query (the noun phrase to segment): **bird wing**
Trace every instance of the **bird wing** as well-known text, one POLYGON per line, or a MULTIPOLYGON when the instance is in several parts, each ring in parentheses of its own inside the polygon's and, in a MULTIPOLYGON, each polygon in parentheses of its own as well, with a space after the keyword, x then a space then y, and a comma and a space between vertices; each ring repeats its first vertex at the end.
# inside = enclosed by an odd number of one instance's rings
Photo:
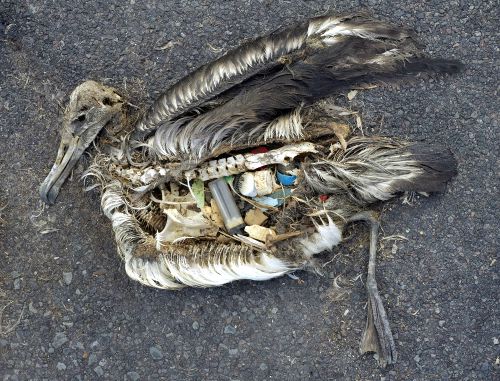
POLYGON ((314 127, 320 117, 301 111, 316 103, 320 99, 343 92, 353 87, 368 83, 386 83, 414 77, 419 72, 450 72, 455 70, 458 64, 454 61, 425 58, 412 39, 404 39, 399 41, 371 40, 356 36, 344 36, 335 44, 321 49, 302 59, 285 66, 266 70, 251 77, 221 94, 217 107, 203 109, 163 123, 150 140, 148 145, 161 157, 199 162, 234 149, 281 141, 302 140, 314 127), (314 123, 308 123, 315 119, 314 123))
POLYGON ((275 69, 302 59, 319 50, 336 44, 345 36, 354 36, 372 41, 381 40, 401 41, 410 38, 411 33, 404 29, 380 21, 374 20, 364 15, 357 15, 337 16, 332 15, 313 18, 306 22, 280 29, 270 34, 246 43, 228 53, 216 60, 201 67, 172 86, 159 97, 136 126, 135 138, 141 139, 155 131, 160 125, 181 115, 190 109, 198 106, 229 89, 240 84, 249 78, 270 69, 275 69))

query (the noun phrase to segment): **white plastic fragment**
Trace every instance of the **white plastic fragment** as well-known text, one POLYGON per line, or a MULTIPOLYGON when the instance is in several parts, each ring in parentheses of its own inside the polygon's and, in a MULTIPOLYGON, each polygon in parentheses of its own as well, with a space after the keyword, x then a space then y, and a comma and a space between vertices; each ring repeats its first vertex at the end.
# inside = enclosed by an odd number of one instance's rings
POLYGON ((237 189, 243 196, 250 197, 256 197, 257 195, 257 190, 255 186, 254 175, 250 172, 246 172, 242 174, 238 180, 238 189, 237 189))
POLYGON ((272 193, 275 185, 274 177, 272 172, 269 168, 265 170, 262 170, 254 172, 254 181, 256 190, 258 196, 263 196, 272 193))
POLYGON ((265 242, 267 237, 270 236, 276 236, 276 232, 272 229, 256 225, 245 226, 245 232, 252 238, 262 242, 265 242))

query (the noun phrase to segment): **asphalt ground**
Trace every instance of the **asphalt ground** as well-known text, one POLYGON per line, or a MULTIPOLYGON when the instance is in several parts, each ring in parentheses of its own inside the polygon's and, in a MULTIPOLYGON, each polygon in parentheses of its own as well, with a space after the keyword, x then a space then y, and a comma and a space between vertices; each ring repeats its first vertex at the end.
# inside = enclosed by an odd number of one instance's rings
POLYGON ((17 1, 1 0, 0 7, 0 216, 0 376, 5 380, 405 380, 499 380, 500 330, 498 255, 499 93, 498 1, 237 1, 17 1), (362 227, 354 228, 347 243, 324 257, 324 276, 304 272, 263 283, 241 282, 214 289, 190 289, 168 292, 145 288, 128 279, 116 254, 110 224, 100 211, 98 194, 84 192, 78 178, 84 166, 78 167, 53 207, 42 209, 37 190, 55 156, 63 105, 72 89, 86 79, 94 79, 124 90, 132 103, 142 106, 152 101, 162 90, 193 69, 247 39, 301 19, 331 11, 367 10, 378 17, 415 28, 432 55, 457 58, 466 64, 466 70, 456 77, 420 82, 397 89, 377 89, 358 94, 351 105, 362 110, 365 134, 396 135, 412 140, 429 140, 451 147, 459 162, 459 173, 443 194, 414 200, 410 206, 397 199, 384 207, 378 278, 399 351, 399 363, 381 371, 371 355, 359 355, 358 346, 366 315, 366 296, 362 282, 367 262, 367 232, 362 227), (333 284, 337 276, 345 292, 340 297, 333 284))

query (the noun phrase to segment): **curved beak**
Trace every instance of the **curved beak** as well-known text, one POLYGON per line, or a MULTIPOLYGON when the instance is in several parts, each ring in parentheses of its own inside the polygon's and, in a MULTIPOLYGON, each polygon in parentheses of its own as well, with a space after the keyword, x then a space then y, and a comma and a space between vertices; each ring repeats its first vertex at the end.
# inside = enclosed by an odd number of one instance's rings
MULTIPOLYGON (((39 193, 42 200, 48 204, 53 204, 58 195, 61 187, 66 180, 87 147, 86 145, 82 144, 82 141, 79 136, 74 136, 68 141, 63 138, 59 147, 56 159, 49 173, 39 188, 39 193)), ((93 140, 99 131, 97 132, 91 141, 93 140)))
POLYGON ((57 157, 49 173, 39 188, 39 193, 42 200, 48 204, 53 204, 58 194, 61 187, 69 175, 83 153, 85 148, 78 146, 79 137, 74 137, 68 144, 62 141, 59 148, 57 157))
POLYGON ((39 188, 40 197, 45 203, 53 204, 63 184, 88 146, 94 141, 101 130, 116 117, 120 117, 123 104, 121 96, 117 94, 113 88, 102 85, 94 81, 85 81, 74 89, 70 96, 70 100, 64 118, 61 141, 55 162, 49 173, 39 188))

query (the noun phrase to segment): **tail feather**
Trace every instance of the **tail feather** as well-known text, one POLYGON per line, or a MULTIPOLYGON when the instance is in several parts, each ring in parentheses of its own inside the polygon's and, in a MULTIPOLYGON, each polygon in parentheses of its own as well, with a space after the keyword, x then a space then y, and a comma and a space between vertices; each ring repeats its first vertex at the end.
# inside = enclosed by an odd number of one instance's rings
POLYGON ((424 57, 411 60, 405 65, 403 66, 401 70, 403 73, 412 74, 426 72, 441 74, 455 74, 459 73, 463 70, 464 66, 461 62, 457 60, 451 59, 433 58, 424 57))
POLYGON ((457 162, 454 156, 450 150, 444 147, 436 145, 431 145, 421 142, 410 145, 407 149, 411 154, 411 158, 417 162, 420 169, 419 175, 412 182, 402 182, 399 186, 399 191, 435 192, 440 192, 445 191, 446 183, 457 174, 457 162))
POLYGON ((346 152, 340 149, 329 159, 306 164, 304 169, 305 178, 310 187, 317 192, 329 194, 346 194, 358 204, 365 204, 389 199, 399 192, 407 191, 426 192, 434 192, 443 191, 447 182, 456 174, 457 163, 451 152, 441 147, 424 143, 409 143, 399 142, 389 138, 371 137, 355 137, 350 140, 346 152))

